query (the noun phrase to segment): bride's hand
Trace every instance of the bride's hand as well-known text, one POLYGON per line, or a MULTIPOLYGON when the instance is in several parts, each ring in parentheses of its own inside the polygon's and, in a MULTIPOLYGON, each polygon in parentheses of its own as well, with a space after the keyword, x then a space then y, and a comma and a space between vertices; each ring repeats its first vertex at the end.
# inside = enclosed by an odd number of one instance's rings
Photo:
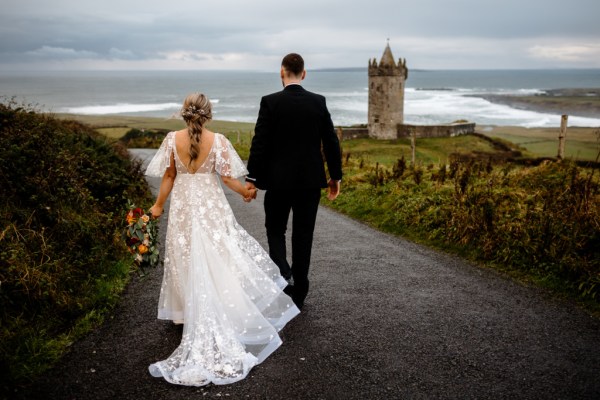
POLYGON ((163 211, 163 207, 160 207, 155 204, 149 210, 149 211, 152 215, 153 218, 158 218, 162 215, 163 211))

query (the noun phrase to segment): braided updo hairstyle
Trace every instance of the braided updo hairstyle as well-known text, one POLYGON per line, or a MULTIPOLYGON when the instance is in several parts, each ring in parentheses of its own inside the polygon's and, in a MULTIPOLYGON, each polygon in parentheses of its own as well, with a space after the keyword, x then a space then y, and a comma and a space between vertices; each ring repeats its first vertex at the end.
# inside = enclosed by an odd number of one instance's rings
POLYGON ((194 160, 198 158, 200 150, 199 146, 202 132, 203 126, 212 119, 212 106, 208 98, 203 93, 193 93, 188 95, 184 101, 181 111, 181 115, 186 123, 188 128, 188 132, 190 139, 190 148, 189 150, 190 160, 188 168, 194 160))

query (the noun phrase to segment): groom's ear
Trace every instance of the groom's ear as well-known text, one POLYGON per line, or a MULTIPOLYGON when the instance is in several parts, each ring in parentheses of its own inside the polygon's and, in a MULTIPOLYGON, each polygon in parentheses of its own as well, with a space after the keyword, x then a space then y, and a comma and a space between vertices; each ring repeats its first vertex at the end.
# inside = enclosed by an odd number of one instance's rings
POLYGON ((306 76, 306 70, 303 70, 301 77, 301 80, 304 80, 306 76))
POLYGON ((283 67, 281 67, 280 73, 281 79, 284 79, 285 75, 285 71, 283 67))

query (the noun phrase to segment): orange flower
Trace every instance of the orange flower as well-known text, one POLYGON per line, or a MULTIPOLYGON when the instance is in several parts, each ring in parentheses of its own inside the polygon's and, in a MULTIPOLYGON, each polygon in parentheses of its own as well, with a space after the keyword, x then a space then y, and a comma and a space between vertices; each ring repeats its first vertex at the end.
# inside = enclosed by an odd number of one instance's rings
POLYGON ((143 254, 149 251, 148 247, 143 244, 140 244, 138 247, 139 254, 143 254))
POLYGON ((133 216, 133 211, 129 211, 126 217, 127 222, 130 226, 135 220, 134 215, 133 216))
POLYGON ((134 262, 139 267, 142 272, 148 267, 155 267, 158 263, 158 258, 159 250, 157 246, 157 226, 156 221, 151 218, 150 214, 146 215, 143 209, 130 206, 130 210, 127 213, 125 218, 127 225, 123 231, 122 237, 125 241, 129 251, 134 255, 134 262))

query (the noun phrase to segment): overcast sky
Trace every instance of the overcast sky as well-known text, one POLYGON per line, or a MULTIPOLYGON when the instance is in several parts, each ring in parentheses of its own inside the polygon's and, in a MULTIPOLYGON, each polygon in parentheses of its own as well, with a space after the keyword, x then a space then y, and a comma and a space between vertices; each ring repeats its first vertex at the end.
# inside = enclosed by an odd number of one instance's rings
POLYGON ((282 56, 289 52, 300 52, 304 57, 308 68, 365 67, 369 58, 380 58, 388 37, 395 58, 406 58, 409 68, 438 69, 600 68, 600 0, 306 0, 292 1, 270 0, 96 0, 0 0, 0 70, 47 69, 219 69, 270 70, 278 68, 282 56))

